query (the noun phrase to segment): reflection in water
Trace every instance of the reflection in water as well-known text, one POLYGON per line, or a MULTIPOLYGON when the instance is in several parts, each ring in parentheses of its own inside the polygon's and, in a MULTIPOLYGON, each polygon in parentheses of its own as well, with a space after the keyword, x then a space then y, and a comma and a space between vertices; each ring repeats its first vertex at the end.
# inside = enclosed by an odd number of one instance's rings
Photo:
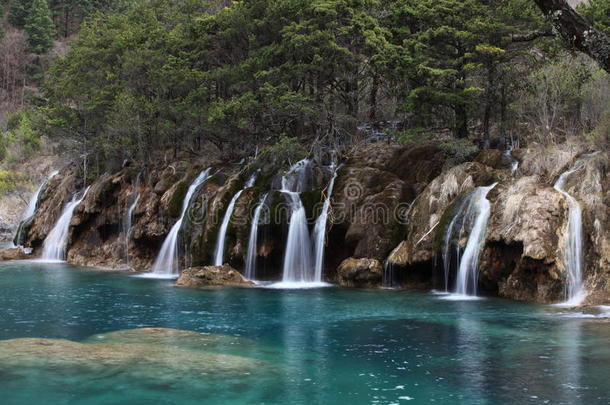
POLYGON ((558 350, 557 363, 558 368, 557 373, 560 379, 561 383, 560 387, 563 403, 573 405, 578 405, 582 404, 580 392, 581 386, 582 359, 581 346, 583 319, 572 319, 561 324, 558 331, 558 350))
POLYGON ((458 302, 457 308, 460 315, 456 318, 456 326, 455 343, 457 348, 459 375, 462 381, 461 385, 466 386, 469 394, 460 396, 461 401, 470 398, 485 398, 486 386, 486 377, 488 373, 485 362, 489 355, 483 326, 477 314, 472 312, 475 306, 462 302, 458 302))

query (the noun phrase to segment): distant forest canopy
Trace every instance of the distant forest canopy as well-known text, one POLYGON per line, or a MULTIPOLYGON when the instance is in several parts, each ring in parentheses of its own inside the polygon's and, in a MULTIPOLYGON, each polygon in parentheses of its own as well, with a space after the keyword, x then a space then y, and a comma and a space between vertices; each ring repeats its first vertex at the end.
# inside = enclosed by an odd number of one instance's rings
MULTIPOLYGON (((102 169, 116 168, 126 158, 145 165, 162 157, 201 153, 205 147, 214 144, 227 159, 238 159, 270 146, 348 143, 360 124, 394 119, 400 123, 388 132, 400 141, 419 141, 441 136, 457 140, 459 146, 501 144, 508 137, 554 143, 573 135, 584 136, 606 146, 610 137, 610 81, 608 73, 588 57, 576 53, 558 37, 533 0, 269 0, 217 1, 185 0, 114 0, 84 1, 9 0, 1 47, 16 46, 27 56, 18 65, 16 53, 0 62, 3 95, 20 81, 31 83, 27 107, 7 119, 0 140, 0 159, 21 159, 35 149, 42 133, 69 150, 95 160, 102 169), (79 32, 64 56, 49 56, 54 40, 79 32), (20 28, 26 31, 23 45, 15 45, 20 28), (27 72, 24 61, 35 61, 27 72)), ((591 0, 577 9, 597 29, 610 35, 610 5, 608 0, 591 0)))

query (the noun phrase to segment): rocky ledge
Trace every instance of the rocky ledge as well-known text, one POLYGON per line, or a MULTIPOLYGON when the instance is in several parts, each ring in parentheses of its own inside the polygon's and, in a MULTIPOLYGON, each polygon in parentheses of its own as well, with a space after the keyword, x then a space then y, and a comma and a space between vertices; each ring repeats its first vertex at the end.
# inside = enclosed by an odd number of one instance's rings
POLYGON ((3 249, 0 249, 0 261, 19 260, 24 260, 28 258, 28 254, 24 253, 22 249, 18 248, 7 248, 3 249))
POLYGON ((252 282, 247 280, 235 269, 227 265, 221 266, 214 266, 194 267, 183 270, 175 285, 178 287, 186 287, 195 288, 213 286, 227 286, 248 287, 256 285, 252 282))

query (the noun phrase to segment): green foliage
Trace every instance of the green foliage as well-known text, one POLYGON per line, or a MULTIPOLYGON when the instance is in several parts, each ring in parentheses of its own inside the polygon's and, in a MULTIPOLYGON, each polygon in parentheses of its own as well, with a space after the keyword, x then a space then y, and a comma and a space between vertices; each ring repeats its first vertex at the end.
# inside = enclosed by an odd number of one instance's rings
POLYGON ((33 110, 28 110, 24 112, 10 115, 7 120, 7 130, 4 132, 0 132, 0 161, 4 160, 10 163, 26 160, 38 151, 40 147, 40 116, 33 110))
POLYGON ((44 117, 44 132, 109 166, 118 166, 126 157, 145 163, 157 161, 162 154, 204 154, 211 142, 228 158, 240 158, 268 145, 279 149, 289 138, 295 147, 319 139, 334 143, 336 137, 350 137, 358 123, 402 117, 408 130, 401 137, 402 141, 416 140, 424 127, 428 133, 446 133, 449 128, 460 139, 479 132, 488 140, 496 135, 502 137, 520 121, 515 106, 524 88, 523 80, 531 71, 556 57, 558 46, 550 39, 516 43, 512 36, 540 29, 544 23, 534 3, 527 0, 298 0, 200 1, 144 0, 140 2, 107 0, 87 6, 82 0, 53 0, 56 19, 64 18, 56 11, 103 10, 109 13, 95 13, 84 23, 67 56, 58 60, 48 73, 44 88, 45 103, 38 109, 44 117))
POLYGON ((28 10, 32 7, 33 0, 10 0, 9 5, 8 22, 13 26, 17 28, 25 28, 26 22, 28 15, 28 10))
POLYGON ((458 161, 464 161, 470 158, 479 151, 478 147, 470 141, 466 139, 457 139, 455 140, 446 141, 440 144, 440 148, 446 154, 454 158, 458 161))
POLYGON ((589 0, 589 1, 580 3, 577 10, 589 20, 598 29, 610 35, 610 2, 607 0, 589 0))
POLYGON ((26 180, 26 176, 22 173, 16 173, 11 171, 0 169, 0 196, 4 196, 10 193, 23 186, 26 180))
POLYGON ((26 20, 25 29, 28 35, 27 40, 28 50, 33 53, 37 54, 41 54, 45 53, 51 49, 53 45, 55 30, 48 5, 47 0, 32 0, 31 8, 29 10, 26 20))
POLYGON ((290 165, 306 157, 307 153, 297 138, 283 136, 274 144, 263 148, 259 153, 257 157, 256 163, 263 166, 268 165, 277 166, 286 165, 290 165))

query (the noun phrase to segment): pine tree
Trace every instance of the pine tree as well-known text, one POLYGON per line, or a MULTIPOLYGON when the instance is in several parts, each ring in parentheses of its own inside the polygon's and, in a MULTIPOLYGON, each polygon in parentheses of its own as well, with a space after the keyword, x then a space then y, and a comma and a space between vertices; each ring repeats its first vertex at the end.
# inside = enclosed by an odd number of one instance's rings
POLYGON ((26 21, 25 29, 28 35, 28 39, 27 42, 29 51, 38 54, 42 54, 50 50, 53 44, 55 31, 48 4, 46 0, 33 0, 31 8, 29 11, 26 21))
POLYGON ((13 26, 17 28, 24 28, 28 14, 28 10, 29 10, 32 4, 32 0, 10 0, 9 5, 8 22, 13 26))

